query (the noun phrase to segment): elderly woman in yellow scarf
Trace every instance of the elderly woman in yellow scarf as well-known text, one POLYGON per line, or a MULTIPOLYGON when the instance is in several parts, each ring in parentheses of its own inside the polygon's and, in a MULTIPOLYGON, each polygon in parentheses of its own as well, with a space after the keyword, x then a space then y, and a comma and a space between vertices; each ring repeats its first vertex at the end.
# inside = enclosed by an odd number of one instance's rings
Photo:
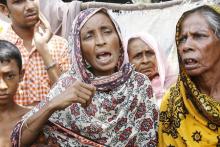
POLYGON ((180 67, 180 74, 176 85, 167 92, 163 99, 160 112, 159 133, 159 147, 185 147, 183 146, 191 147, 199 147, 220 146, 220 6, 214 6, 204 5, 188 11, 184 13, 178 22, 176 29, 176 42, 178 51, 180 67))

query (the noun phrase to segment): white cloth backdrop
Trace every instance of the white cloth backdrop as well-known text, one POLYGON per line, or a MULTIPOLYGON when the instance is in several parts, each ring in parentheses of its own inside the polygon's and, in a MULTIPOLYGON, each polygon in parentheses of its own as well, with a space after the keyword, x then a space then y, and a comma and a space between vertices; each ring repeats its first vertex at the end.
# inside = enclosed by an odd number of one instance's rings
POLYGON ((132 34, 136 32, 143 32, 141 33, 147 32, 154 36, 158 42, 160 48, 165 50, 167 61, 168 59, 169 66, 169 70, 171 70, 173 74, 173 75, 177 75, 179 71, 177 57, 175 41, 175 36, 176 24, 183 12, 197 6, 205 2, 203 1, 202 1, 194 3, 186 2, 180 5, 177 5, 163 9, 159 9, 136 11, 121 11, 118 13, 112 12, 113 17, 114 17, 119 24, 121 28, 122 33, 125 39, 130 34, 132 34))
MULTIPOLYGON (((119 24, 121 28, 122 33, 125 38, 130 34, 137 32, 143 32, 141 33, 147 32, 154 36, 158 42, 161 49, 164 49, 168 61, 170 66, 169 70, 171 70, 174 76, 178 74, 178 65, 176 52, 175 41, 175 28, 177 21, 183 12, 199 5, 207 2, 209 0, 202 0, 198 2, 190 3, 190 0, 179 5, 176 5, 162 9, 156 9, 136 11, 120 11, 119 13, 111 12, 113 16, 119 24)), ((60 18, 61 17, 66 18, 67 12, 62 14, 66 16, 60 16, 58 21, 57 17, 51 16, 47 16, 50 14, 45 11, 47 17, 50 17, 54 19, 48 19, 51 24, 55 21, 60 22, 60 26, 61 25, 66 22, 59 21, 62 20, 67 21, 66 24, 71 24, 73 19, 64 19, 60 18)), ((55 7, 54 2, 59 1, 59 7, 62 7, 66 9, 67 5, 65 5, 60 2, 62 0, 41 0, 42 2, 46 1, 48 2, 46 5, 48 11, 55 7)), ((80 8, 80 3, 72 2, 74 4, 74 8, 72 17, 74 17, 78 12, 80 8)), ((4 28, 8 26, 8 24, 1 21, 0 22, 4 27, 4 28)), ((70 31, 63 31, 67 34, 62 34, 65 38, 70 31)), ((0 20, 6 21, 6 19, 0 15, 0 20)), ((210 0, 212 1, 219 2, 219 0, 210 0)), ((68 4, 72 9, 73 7, 73 5, 68 4)), ((65 29, 65 25, 64 27, 61 26, 61 29, 65 29)), ((58 28, 52 28, 52 30, 56 30, 58 28)), ((42 11, 44 12, 44 7, 40 7, 43 9, 42 11)), ((58 11, 61 9, 54 9, 58 11)), ((55 12, 51 13, 55 15, 55 12)))

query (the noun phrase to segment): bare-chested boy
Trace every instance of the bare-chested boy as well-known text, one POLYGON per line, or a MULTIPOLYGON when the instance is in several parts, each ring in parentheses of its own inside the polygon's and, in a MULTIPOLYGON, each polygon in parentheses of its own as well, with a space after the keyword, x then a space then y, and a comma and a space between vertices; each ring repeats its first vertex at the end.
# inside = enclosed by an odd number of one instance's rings
POLYGON ((0 40, 0 147, 9 147, 11 146, 10 135, 15 125, 28 110, 28 109, 22 107, 18 105, 14 102, 13 98, 17 90, 19 83, 19 82, 22 78, 23 73, 22 72, 22 64, 21 55, 17 47, 8 41, 0 40))

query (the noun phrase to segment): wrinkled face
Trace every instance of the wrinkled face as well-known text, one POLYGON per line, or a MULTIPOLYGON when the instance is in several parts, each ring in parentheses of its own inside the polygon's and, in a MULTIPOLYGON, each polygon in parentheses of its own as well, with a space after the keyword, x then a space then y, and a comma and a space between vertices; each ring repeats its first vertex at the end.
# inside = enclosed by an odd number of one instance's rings
POLYGON ((210 27, 206 21, 203 16, 197 13, 194 13, 185 18, 185 19, 182 23, 181 28, 182 26, 179 39, 180 45, 179 43, 178 50, 180 55, 187 72, 190 76, 197 76, 209 71, 209 72, 217 68, 215 67, 217 62, 219 63, 220 61, 220 41, 210 27))
POLYGON ((80 32, 82 54, 84 58, 92 67, 93 73, 97 76, 103 76, 112 74, 115 70, 119 59, 120 53, 120 41, 118 35, 114 26, 112 22, 109 17, 105 14, 101 12, 95 14, 85 23, 80 32))
POLYGON ((128 44, 128 51, 129 61, 130 63, 135 65, 135 67, 136 71, 140 72, 146 75, 151 79, 158 73, 157 66, 157 62, 155 53, 153 49, 147 45, 144 41, 139 38, 133 38, 135 39, 131 39, 128 44))
POLYGON ((12 21, 12 25, 14 26, 25 27, 23 28, 29 27, 33 27, 38 21, 38 6, 36 0, 7 0, 7 5, 9 13, 9 15, 12 21))
POLYGON ((14 59, 13 59, 8 62, 9 61, 5 61, 1 62, 0 60, 0 105, 3 105, 13 101, 13 97, 15 94, 18 87, 19 82, 22 77, 19 71, 18 65, 14 59))

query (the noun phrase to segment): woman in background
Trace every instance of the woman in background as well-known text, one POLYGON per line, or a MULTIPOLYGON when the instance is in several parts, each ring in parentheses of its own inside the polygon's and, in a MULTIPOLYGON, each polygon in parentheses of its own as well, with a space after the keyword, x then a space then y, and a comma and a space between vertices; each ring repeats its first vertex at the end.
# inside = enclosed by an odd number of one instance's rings
POLYGON ((127 43, 127 50, 128 54, 129 62, 134 65, 136 71, 144 74, 149 77, 150 80, 158 102, 158 106, 160 106, 161 101, 165 91, 170 88, 171 85, 176 82, 176 77, 169 75, 168 64, 164 57, 165 53, 159 47, 157 42, 153 36, 147 33, 144 34, 140 33, 139 33, 129 36, 127 43))

